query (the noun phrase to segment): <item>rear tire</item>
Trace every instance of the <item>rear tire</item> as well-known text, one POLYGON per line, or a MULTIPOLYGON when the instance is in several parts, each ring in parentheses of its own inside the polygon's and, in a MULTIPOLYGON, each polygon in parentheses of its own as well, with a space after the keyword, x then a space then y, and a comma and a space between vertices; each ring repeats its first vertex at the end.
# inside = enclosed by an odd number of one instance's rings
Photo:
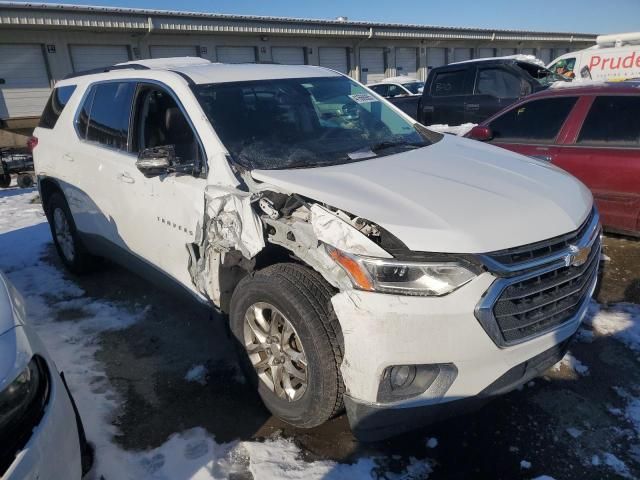
POLYGON ((82 274, 95 270, 98 263, 99 258, 90 254, 83 244, 77 232, 76 226, 66 200, 61 193, 56 192, 51 195, 45 207, 45 211, 50 226, 54 244, 62 262, 68 270, 76 274, 82 274))
POLYGON ((310 428, 320 425, 342 411, 344 387, 340 371, 343 354, 343 341, 339 323, 330 301, 334 293, 325 280, 316 272, 298 264, 285 263, 271 266, 243 279, 236 288, 231 301, 230 316, 231 329, 234 336, 243 368, 247 376, 256 388, 266 407, 276 416, 288 423, 300 428, 310 428), (265 335, 263 343, 255 334, 256 328, 265 335), (282 327, 273 329, 274 322, 282 327), (270 325, 265 330, 261 325, 270 325))

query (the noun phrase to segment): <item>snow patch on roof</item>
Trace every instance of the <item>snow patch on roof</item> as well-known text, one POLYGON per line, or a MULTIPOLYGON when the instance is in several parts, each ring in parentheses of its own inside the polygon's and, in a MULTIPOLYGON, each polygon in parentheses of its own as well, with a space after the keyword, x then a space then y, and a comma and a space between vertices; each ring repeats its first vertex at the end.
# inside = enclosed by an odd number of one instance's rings
POLYGON ((515 55, 510 55, 506 56, 494 57, 479 58, 457 62, 451 63, 448 65, 454 65, 468 63, 483 61, 502 60, 511 60, 529 63, 537 65, 542 67, 546 67, 545 63, 541 60, 532 55, 517 54, 515 55))

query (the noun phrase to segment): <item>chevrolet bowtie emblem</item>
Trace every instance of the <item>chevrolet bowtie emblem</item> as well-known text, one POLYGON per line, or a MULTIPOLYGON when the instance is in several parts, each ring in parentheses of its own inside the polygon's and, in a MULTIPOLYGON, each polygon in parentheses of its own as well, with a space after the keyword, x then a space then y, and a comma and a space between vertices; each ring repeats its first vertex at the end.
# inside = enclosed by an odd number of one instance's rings
POLYGON ((572 245, 570 245, 569 249, 570 253, 565 256, 565 265, 578 267, 584 264, 588 260, 591 250, 591 246, 589 246, 582 248, 572 245))

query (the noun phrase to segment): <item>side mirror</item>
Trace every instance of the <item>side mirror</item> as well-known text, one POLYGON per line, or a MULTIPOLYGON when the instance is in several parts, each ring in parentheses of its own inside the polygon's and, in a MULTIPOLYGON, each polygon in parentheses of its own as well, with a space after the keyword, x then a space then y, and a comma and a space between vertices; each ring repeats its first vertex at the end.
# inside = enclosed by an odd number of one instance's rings
POLYGON ((142 172, 147 178, 157 176, 172 171, 176 162, 175 149, 174 145, 165 145, 167 146, 162 146, 147 148, 140 151, 136 162, 136 166, 140 172, 142 172))
POLYGON ((493 137, 493 133, 489 127, 477 125, 478 126, 473 127, 470 131, 466 136, 469 138, 480 141, 490 141, 493 137))
POLYGON ((582 79, 592 79, 592 78, 589 67, 587 66, 583 66, 580 71, 580 75, 582 79))

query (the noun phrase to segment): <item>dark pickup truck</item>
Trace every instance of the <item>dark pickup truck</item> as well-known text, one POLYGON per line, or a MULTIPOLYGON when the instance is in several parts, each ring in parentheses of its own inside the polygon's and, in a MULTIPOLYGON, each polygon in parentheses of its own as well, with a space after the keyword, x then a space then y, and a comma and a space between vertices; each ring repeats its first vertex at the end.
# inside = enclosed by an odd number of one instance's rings
POLYGON ((419 101, 417 120, 424 125, 441 124, 457 125, 465 123, 479 123, 521 98, 546 88, 552 83, 558 81, 568 81, 566 78, 554 73, 532 59, 515 57, 481 59, 451 64, 433 69, 429 74, 422 96, 419 101))
POLYGON ((417 117, 418 104, 421 97, 424 82, 410 78, 395 77, 387 79, 381 83, 366 85, 371 89, 381 96, 385 98, 413 118, 417 117))

